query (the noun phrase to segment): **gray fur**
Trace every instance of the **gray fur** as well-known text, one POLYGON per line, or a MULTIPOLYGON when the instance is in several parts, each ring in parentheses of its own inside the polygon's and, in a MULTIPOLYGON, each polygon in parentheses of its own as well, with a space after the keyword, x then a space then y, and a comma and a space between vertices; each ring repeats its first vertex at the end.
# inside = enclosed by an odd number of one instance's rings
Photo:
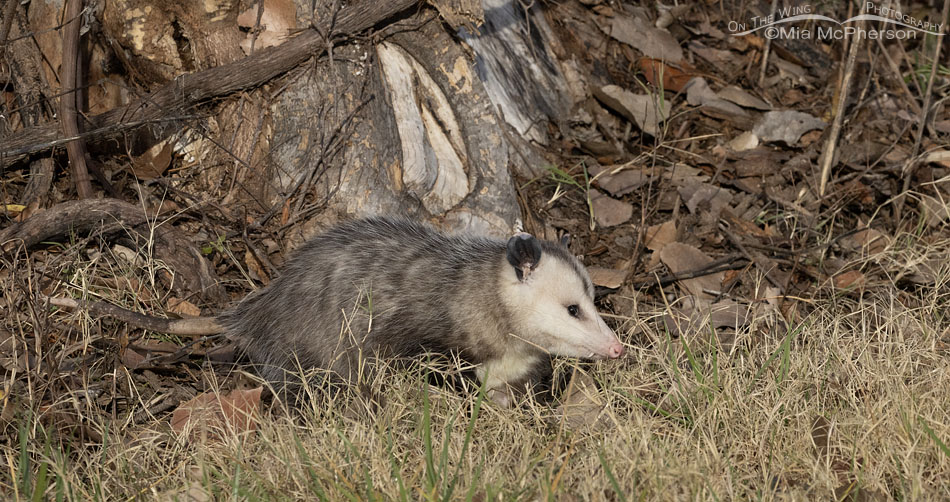
MULTIPOLYGON (((499 298, 501 267, 507 267, 506 241, 480 237, 447 235, 421 224, 395 219, 374 218, 344 223, 305 243, 288 263, 280 277, 218 318, 230 336, 241 341, 263 377, 281 386, 297 368, 325 368, 352 382, 360 359, 377 355, 409 357, 428 352, 459 355, 463 360, 476 365, 499 357, 515 347, 537 357, 528 359, 537 365, 549 360, 541 351, 514 337, 517 314, 499 298)), ((569 264, 583 280, 587 296, 593 299, 593 287, 583 266, 561 245, 541 241, 543 253, 569 264)))

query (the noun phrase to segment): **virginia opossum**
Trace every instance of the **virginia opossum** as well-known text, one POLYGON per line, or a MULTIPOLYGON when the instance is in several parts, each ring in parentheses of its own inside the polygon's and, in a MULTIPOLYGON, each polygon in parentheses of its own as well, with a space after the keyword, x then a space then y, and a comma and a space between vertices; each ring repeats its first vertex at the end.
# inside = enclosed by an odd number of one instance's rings
POLYGON ((353 382, 363 363, 376 357, 411 357, 426 353, 453 354, 476 367, 475 374, 493 400, 506 406, 516 390, 532 380, 551 355, 594 359, 619 358, 625 350, 614 332, 602 320, 593 303, 594 290, 585 268, 563 246, 520 233, 505 241, 482 237, 443 234, 426 225, 400 219, 370 218, 344 223, 303 244, 278 278, 217 318, 227 335, 241 343, 263 378, 281 387, 302 369, 319 368, 353 382))

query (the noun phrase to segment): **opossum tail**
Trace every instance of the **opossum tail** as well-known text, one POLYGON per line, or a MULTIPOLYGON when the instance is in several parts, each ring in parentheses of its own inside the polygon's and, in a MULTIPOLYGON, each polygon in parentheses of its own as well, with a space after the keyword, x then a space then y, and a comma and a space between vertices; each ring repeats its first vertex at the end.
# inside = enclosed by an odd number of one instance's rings
POLYGON ((184 319, 169 319, 150 316, 122 308, 105 302, 80 300, 57 297, 49 297, 47 302, 51 305, 75 310, 79 309, 84 310, 94 316, 108 316, 135 327, 157 332, 177 335, 194 336, 212 335, 222 333, 224 330, 215 317, 203 317, 184 319))

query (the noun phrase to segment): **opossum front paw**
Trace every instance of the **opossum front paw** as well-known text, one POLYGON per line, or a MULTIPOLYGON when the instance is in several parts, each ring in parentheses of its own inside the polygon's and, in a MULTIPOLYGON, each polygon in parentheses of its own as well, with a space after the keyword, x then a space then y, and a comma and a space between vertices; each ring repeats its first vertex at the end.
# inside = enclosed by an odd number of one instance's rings
POLYGON ((503 408, 510 408, 513 402, 513 398, 506 387, 497 387, 489 390, 487 393, 488 398, 497 405, 503 408))

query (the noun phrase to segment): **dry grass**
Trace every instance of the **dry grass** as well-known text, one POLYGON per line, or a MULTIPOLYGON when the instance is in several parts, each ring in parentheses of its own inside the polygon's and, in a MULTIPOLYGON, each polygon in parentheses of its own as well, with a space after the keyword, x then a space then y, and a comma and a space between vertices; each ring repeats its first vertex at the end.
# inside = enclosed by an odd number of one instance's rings
MULTIPOLYGON (((183 500, 831 500, 855 496, 855 500, 950 500, 950 306, 950 270, 944 265, 935 286, 913 290, 882 284, 862 295, 829 296, 803 303, 801 318, 787 328, 775 310, 764 306, 728 347, 708 343, 709 333, 699 332, 678 340, 656 329, 659 314, 641 305, 629 320, 630 357, 620 362, 604 362, 586 368, 601 388, 597 397, 605 404, 593 426, 559 420, 556 408, 530 401, 513 410, 501 409, 473 394, 430 389, 420 367, 385 376, 386 404, 373 412, 354 413, 354 407, 320 401, 299 415, 268 406, 258 432, 238 434, 222 430, 223 441, 186 441, 169 431, 167 414, 143 425, 95 409, 75 393, 64 401, 88 431, 85 444, 50 431, 50 408, 27 405, 7 414, 0 492, 12 499, 99 500, 146 499, 183 500)), ((947 248, 893 245, 882 263, 904 264, 947 248)), ((95 323, 84 320, 83 337, 93 337, 95 323)), ((4 398, 21 387, 8 376, 4 398)), ((560 371, 570 371, 572 362, 562 361, 560 371)))

